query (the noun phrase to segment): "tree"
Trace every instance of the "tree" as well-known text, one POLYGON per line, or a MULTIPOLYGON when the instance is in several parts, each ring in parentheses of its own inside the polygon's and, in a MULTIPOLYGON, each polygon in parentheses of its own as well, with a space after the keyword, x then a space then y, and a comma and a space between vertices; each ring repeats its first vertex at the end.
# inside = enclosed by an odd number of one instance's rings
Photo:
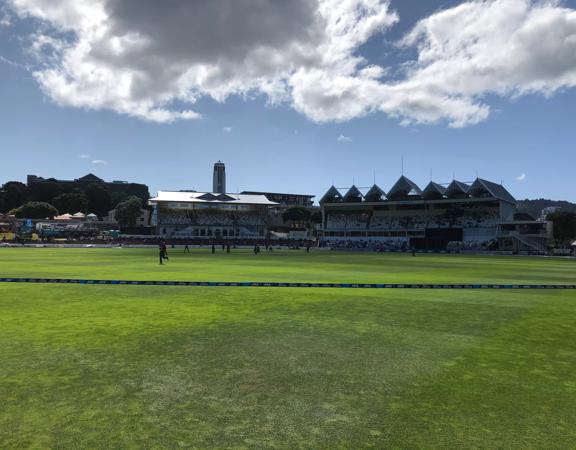
POLYGON ((310 220, 312 224, 321 224, 323 219, 322 214, 323 213, 319 210, 316 210, 311 213, 310 220))
POLYGON ((101 186, 97 184, 91 184, 86 187, 85 192, 88 201, 87 212, 96 214, 99 217, 105 216, 112 207, 111 199, 109 193, 101 186))
POLYGON ((120 225, 132 227, 136 225, 138 219, 141 213, 142 206, 142 202, 140 198, 135 196, 133 196, 118 204, 115 209, 115 218, 120 225))
POLYGON ((289 208, 283 212, 282 216, 283 222, 292 222, 293 228, 298 224, 303 225, 307 223, 311 217, 311 211, 304 207, 299 206, 295 206, 289 208))
POLYGON ((84 213, 88 212, 88 199, 86 195, 81 193, 67 193, 59 195, 53 199, 53 204, 60 212, 65 213, 65 212, 73 214, 78 212, 82 212, 84 213))
POLYGON ((58 211, 55 207, 48 203, 42 202, 28 202, 18 208, 12 210, 10 213, 15 215, 17 218, 36 219, 52 218, 58 215, 58 211))
POLYGON ((569 245, 576 240, 576 213, 572 212, 559 212, 547 215, 547 220, 553 221, 553 233, 556 246, 562 246, 569 245))
POLYGON ((110 194, 112 205, 117 205, 127 200, 133 196, 125 192, 110 192, 110 194))
POLYGON ((1 196, 0 205, 1 211, 8 211, 20 207, 30 199, 30 193, 28 187, 23 183, 15 181, 11 181, 4 184, 0 192, 0 198, 1 196))
POLYGON ((31 184, 30 189, 30 196, 31 200, 41 202, 47 202, 52 203, 54 198, 62 193, 62 188, 60 184, 55 180, 51 179, 52 180, 46 180, 46 182, 36 183, 31 184))
POLYGON ((576 203, 572 203, 567 201, 559 201, 547 199, 534 199, 532 200, 527 199, 518 201, 518 210, 521 212, 525 212, 529 213, 532 217, 539 217, 544 209, 550 207, 557 207, 563 211, 576 212, 576 203))

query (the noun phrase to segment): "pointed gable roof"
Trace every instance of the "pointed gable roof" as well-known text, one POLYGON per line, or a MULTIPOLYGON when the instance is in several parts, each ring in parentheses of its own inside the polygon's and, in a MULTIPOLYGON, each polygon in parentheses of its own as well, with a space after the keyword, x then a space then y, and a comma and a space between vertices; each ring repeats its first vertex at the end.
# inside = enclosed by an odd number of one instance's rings
POLYGON ((207 201, 218 201, 220 202, 233 201, 236 199, 235 198, 226 194, 205 193, 201 195, 196 198, 207 201))
POLYGON ((420 196, 422 193, 421 189, 413 182, 409 179, 403 175, 399 179, 390 190, 388 194, 388 198, 393 199, 398 196, 420 196))
POLYGON ((493 197, 513 204, 517 204, 516 200, 502 185, 491 182, 487 180, 477 178, 471 186, 469 190, 472 195, 478 195, 482 192, 486 192, 493 197))
POLYGON ((437 183, 431 181, 426 187, 423 191, 422 196, 426 199, 436 199, 443 198, 446 192, 446 188, 437 183))
POLYGON ((468 195, 468 193, 470 186, 465 183, 455 180, 454 179, 446 189, 445 194, 448 198, 453 198, 459 196, 464 196, 468 195))
POLYGON ((235 198, 231 196, 224 193, 222 193, 216 196, 216 200, 221 201, 231 201, 235 200, 235 198))
POLYGON ((278 205, 278 203, 268 200, 265 195, 243 194, 219 194, 190 191, 159 191, 156 197, 150 199, 148 204, 153 205, 172 203, 185 203, 189 205, 196 204, 203 204, 210 203, 219 204, 224 203, 228 204, 249 205, 265 205, 267 206, 278 205))
POLYGON ((76 180, 76 181, 85 182, 98 182, 98 183, 103 182, 105 181, 91 173, 90 173, 86 175, 76 180))
POLYGON ((199 196, 198 195, 198 199, 204 200, 207 201, 215 201, 217 196, 211 193, 206 193, 199 196))
POLYGON ((493 195, 487 187, 477 178, 471 185, 469 190, 469 194, 474 197, 494 197, 493 195))
POLYGON ((371 202, 376 202, 385 200, 386 194, 380 187, 375 184, 374 184, 365 195, 364 197, 366 201, 371 202))
POLYGON ((330 188, 324 195, 320 200, 319 203, 330 203, 341 202, 342 200, 342 196, 338 190, 333 186, 330 187, 330 188))
POLYGON ((346 193, 343 198, 344 202, 361 202, 363 198, 363 195, 355 185, 353 185, 346 193))

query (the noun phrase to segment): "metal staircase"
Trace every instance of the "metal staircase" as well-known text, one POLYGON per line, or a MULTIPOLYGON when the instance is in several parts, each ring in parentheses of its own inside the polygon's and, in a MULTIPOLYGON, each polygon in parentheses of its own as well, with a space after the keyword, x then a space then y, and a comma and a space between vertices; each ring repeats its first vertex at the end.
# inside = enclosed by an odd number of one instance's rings
POLYGON ((544 242, 542 239, 525 236, 522 236, 517 234, 513 236, 520 244, 522 244, 529 249, 541 255, 548 254, 548 248, 544 239, 544 242))

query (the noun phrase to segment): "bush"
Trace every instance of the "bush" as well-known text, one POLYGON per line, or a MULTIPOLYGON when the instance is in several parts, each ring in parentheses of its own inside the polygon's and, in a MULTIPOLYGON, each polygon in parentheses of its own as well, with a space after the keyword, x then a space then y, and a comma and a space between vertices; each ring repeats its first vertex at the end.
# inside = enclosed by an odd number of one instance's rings
POLYGON ((10 210, 10 214, 14 214, 17 218, 38 219, 52 218, 58 215, 58 211, 55 207, 48 203, 42 202, 29 202, 11 211, 10 210))

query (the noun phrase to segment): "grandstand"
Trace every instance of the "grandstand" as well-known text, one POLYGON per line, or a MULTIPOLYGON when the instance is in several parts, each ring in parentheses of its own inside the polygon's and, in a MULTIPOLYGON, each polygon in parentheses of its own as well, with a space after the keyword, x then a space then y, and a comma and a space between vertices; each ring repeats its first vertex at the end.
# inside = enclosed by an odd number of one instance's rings
POLYGON ((514 221, 517 201, 502 185, 479 178, 469 184, 455 180, 445 186, 432 181, 423 189, 404 175, 386 192, 377 185, 363 190, 355 186, 348 189, 338 189, 332 186, 320 200, 323 217, 323 241, 334 248, 367 249, 386 251, 410 249, 444 251, 493 251, 500 250, 521 253, 543 253, 547 251, 552 231, 551 223, 546 221, 514 221))
POLYGON ((168 238, 225 239, 266 238, 268 233, 268 212, 269 208, 278 204, 269 200, 263 195, 216 193, 185 191, 160 191, 157 196, 149 200, 149 204, 154 207, 154 218, 157 229, 157 235, 168 238))

